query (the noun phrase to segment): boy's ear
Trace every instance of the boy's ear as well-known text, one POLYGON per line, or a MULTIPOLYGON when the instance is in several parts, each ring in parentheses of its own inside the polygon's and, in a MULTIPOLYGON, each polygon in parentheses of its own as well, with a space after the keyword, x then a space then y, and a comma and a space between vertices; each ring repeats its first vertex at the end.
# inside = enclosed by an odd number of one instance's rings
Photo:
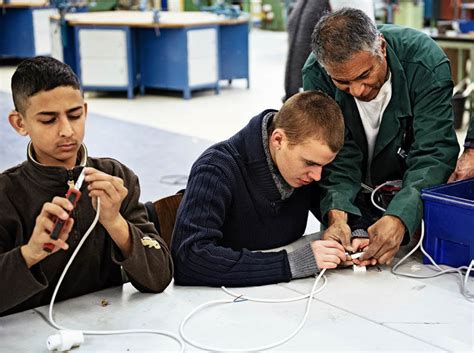
POLYGON ((19 134, 23 136, 27 136, 28 135, 28 131, 26 129, 24 125, 24 119, 20 113, 16 111, 11 111, 8 117, 10 124, 17 132, 19 134))

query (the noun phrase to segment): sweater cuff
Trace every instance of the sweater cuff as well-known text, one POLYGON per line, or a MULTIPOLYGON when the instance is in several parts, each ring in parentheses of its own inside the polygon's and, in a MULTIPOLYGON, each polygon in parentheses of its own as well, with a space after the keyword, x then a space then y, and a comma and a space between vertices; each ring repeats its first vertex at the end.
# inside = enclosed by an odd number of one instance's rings
POLYGON ((466 148, 470 149, 474 148, 474 139, 466 139, 464 144, 464 148, 466 148))
POLYGON ((361 228, 353 231, 351 235, 351 239, 358 238, 369 238, 367 231, 361 228))
POLYGON ((319 269, 316 263, 315 257, 312 250, 311 246, 308 242, 308 244, 291 252, 287 254, 290 267, 291 273, 293 279, 307 277, 319 272, 319 269))
POLYGON ((30 283, 31 288, 35 287, 39 290, 45 289, 48 285, 48 281, 45 275, 42 270, 41 266, 41 262, 34 265, 30 268, 28 268, 26 262, 21 253, 21 248, 20 246, 12 250, 15 255, 14 258, 16 257, 19 260, 15 268, 17 272, 18 278, 22 278, 27 280, 26 283, 30 283))
POLYGON ((122 252, 120 248, 117 246, 113 240, 111 241, 112 251, 111 253, 113 262, 118 265, 122 266, 126 266, 128 262, 129 263, 135 261, 133 260, 134 259, 130 260, 135 255, 136 251, 137 242, 135 238, 136 234, 133 232, 132 227, 131 227, 129 222, 127 220, 127 223, 132 243, 132 249, 128 257, 125 257, 122 252))

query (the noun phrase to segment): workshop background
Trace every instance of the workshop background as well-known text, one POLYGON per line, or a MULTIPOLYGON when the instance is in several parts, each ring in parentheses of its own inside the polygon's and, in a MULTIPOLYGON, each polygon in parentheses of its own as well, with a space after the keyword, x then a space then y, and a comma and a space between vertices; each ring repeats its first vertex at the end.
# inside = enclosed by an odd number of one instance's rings
MULTIPOLYGON (((16 65, 24 58, 39 55, 51 55, 71 65, 81 79, 89 107, 89 117, 85 140, 91 156, 109 156, 117 158, 134 169, 139 176, 142 188, 141 201, 155 200, 185 187, 186 177, 193 162, 205 148, 213 143, 227 138, 244 126, 250 118, 266 108, 279 108, 285 96, 285 72, 300 72, 299 64, 292 61, 299 52, 288 51, 288 30, 296 31, 314 27, 301 14, 291 13, 304 5, 307 12, 319 1, 261 0, 230 1, 168 0, 50 0, 1 0, 0 5, 0 116, 0 171, 24 160, 27 140, 17 136, 5 119, 12 106, 10 91, 10 79, 16 65), (288 18, 300 27, 288 26, 288 18)), ((474 49, 474 1, 354 1, 320 1, 334 8, 350 5, 362 8, 378 23, 394 23, 418 28, 438 39, 448 37, 455 41, 444 48, 452 61, 453 78, 457 86, 453 99, 459 140, 463 141, 474 94, 469 88, 474 74, 471 63, 474 49), (457 35, 471 38, 466 47, 456 42, 457 35)), ((308 228, 319 228, 314 219, 308 228)), ((309 54, 309 45, 300 44, 309 54)))

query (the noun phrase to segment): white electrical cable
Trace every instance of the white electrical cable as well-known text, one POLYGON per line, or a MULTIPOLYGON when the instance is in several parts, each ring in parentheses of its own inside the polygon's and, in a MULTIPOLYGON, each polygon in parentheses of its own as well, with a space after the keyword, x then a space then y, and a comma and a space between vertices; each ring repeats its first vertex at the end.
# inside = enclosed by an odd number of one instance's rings
POLYGON ((308 317, 312 301, 314 295, 323 290, 326 285, 327 280, 324 274, 327 269, 323 269, 319 274, 315 280, 310 293, 306 295, 287 299, 271 299, 253 298, 242 295, 237 295, 223 287, 222 288, 226 293, 236 298, 232 300, 216 300, 205 303, 197 307, 186 316, 181 323, 180 328, 180 333, 183 340, 197 348, 198 348, 210 351, 229 352, 251 352, 268 350, 281 345, 293 338, 303 327, 308 317), (304 299, 308 299, 305 312, 303 318, 297 328, 288 336, 276 342, 258 347, 252 347, 236 349, 229 349, 205 345, 199 343, 186 336, 184 328, 189 319, 198 312, 207 307, 219 304, 239 303, 243 301, 251 301, 267 303, 279 303, 295 301, 304 299), (320 288, 316 290, 316 287, 321 278, 322 276, 325 282, 320 288))
POLYGON ((327 280, 326 276, 322 276, 324 281, 321 287, 313 293, 309 293, 304 295, 291 298, 281 299, 274 299, 258 298, 239 295, 231 291, 224 286, 220 288, 229 295, 237 299, 240 299, 254 302, 271 303, 284 303, 297 301, 302 300, 307 298, 311 295, 314 295, 320 292, 325 288, 327 284, 327 280))
MULTIPOLYGON (((420 239, 416 246, 406 255, 392 267, 391 272, 396 275, 414 278, 425 279, 437 277, 449 273, 458 273, 461 277, 461 293, 468 301, 474 301, 474 295, 467 290, 467 285, 470 272, 473 270, 474 260, 471 261, 469 266, 463 266, 456 268, 450 268, 444 269, 438 265, 423 247, 423 241, 425 233, 425 226, 423 218, 421 224, 421 232, 420 239), (418 275, 410 273, 402 272, 397 271, 397 268, 411 256, 419 247, 422 252, 436 268, 436 273, 428 275, 418 275), (464 275, 463 271, 466 271, 464 275)), ((371 194, 371 201, 375 207, 384 212, 387 210, 376 204, 374 197, 376 192, 385 185, 391 185, 396 181, 388 181, 374 188, 371 194)))
POLYGON ((386 182, 382 184, 373 189, 371 193, 371 201, 372 203, 375 207, 385 213, 386 209, 380 206, 376 203, 374 198, 377 191, 381 188, 389 183, 390 182, 386 182))
POLYGON ((420 239, 418 243, 412 250, 393 266, 391 272, 395 274, 413 278, 427 279, 437 277, 445 274, 452 273, 458 273, 461 277, 461 293, 466 299, 470 301, 474 301, 474 295, 469 292, 467 288, 468 278, 474 264, 474 260, 471 260, 470 266, 463 266, 456 268, 448 268, 444 269, 439 266, 426 251, 423 247, 422 243, 424 238, 425 228, 423 219, 421 225, 422 226, 420 239), (397 271, 397 268, 411 256, 419 247, 424 255, 428 258, 430 262, 434 265, 437 272, 433 274, 427 275, 417 275, 415 274, 397 271), (467 271, 464 274, 463 271, 467 271))
MULTIPOLYGON (((53 317, 53 306, 60 286, 68 270, 73 261, 83 244, 94 228, 98 221, 100 213, 100 198, 97 198, 97 210, 96 215, 91 225, 82 238, 65 267, 59 279, 52 296, 49 308, 49 323, 58 330, 72 330, 57 324, 53 317)), ((180 347, 180 352, 184 352, 184 344, 180 338, 169 332, 163 331, 141 329, 137 330, 130 329, 132 330, 83 330, 82 333, 86 335, 110 335, 133 334, 156 334, 169 337, 178 343, 180 347)))

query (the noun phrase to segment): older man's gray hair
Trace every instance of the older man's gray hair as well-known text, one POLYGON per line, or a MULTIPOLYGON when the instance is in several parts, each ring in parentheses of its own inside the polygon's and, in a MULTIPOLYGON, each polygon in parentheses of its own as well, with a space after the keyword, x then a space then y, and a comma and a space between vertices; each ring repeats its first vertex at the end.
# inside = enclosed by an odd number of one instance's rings
POLYGON ((314 29, 312 36, 312 50, 316 57, 319 63, 323 66, 344 63, 351 58, 355 54, 362 51, 371 52, 375 55, 379 53, 380 43, 380 33, 371 19, 362 10, 351 8, 343 8, 339 10, 324 16, 319 20, 314 29))

